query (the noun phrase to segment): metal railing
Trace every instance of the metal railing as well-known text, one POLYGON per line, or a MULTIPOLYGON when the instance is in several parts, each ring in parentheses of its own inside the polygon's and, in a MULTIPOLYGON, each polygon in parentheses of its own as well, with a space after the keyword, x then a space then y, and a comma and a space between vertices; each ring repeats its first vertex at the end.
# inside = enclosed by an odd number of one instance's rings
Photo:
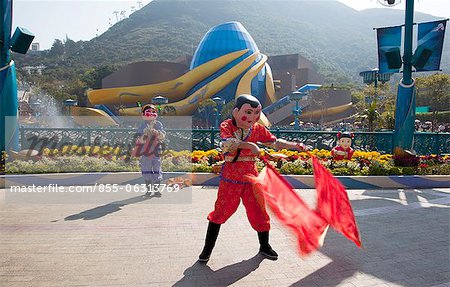
MULTIPOLYGON (((20 139, 21 149, 33 148, 38 150, 43 146, 51 148, 56 148, 66 145, 89 146, 100 146, 104 145, 115 146, 130 146, 134 145, 137 130, 132 128, 52 128, 30 127, 20 127, 20 139)), ((166 130, 169 149, 179 150, 190 147, 194 150, 207 150, 219 147, 221 139, 219 130, 211 128, 212 129, 196 129, 190 130, 174 129, 166 130)), ((300 131, 275 129, 270 131, 278 138, 302 142, 314 148, 331 150, 336 144, 336 131, 300 131)), ((393 148, 393 132, 354 132, 354 137, 352 145, 355 150, 374 151, 385 153, 391 153, 393 148)), ((450 154, 450 133, 427 133, 417 132, 414 136, 414 146, 417 153, 422 155, 431 154, 450 154)))

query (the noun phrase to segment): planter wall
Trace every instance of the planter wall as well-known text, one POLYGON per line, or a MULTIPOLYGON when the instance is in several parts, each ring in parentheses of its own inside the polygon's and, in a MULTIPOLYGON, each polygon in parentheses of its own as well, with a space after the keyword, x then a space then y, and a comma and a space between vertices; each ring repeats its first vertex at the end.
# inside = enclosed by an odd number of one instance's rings
MULTIPOLYGON (((115 172, 113 173, 72 173, 50 174, 12 175, 2 175, 0 178, 0 188, 8 188, 11 186, 18 186, 39 185, 43 186, 51 184, 60 186, 79 185, 112 184, 118 184, 122 185, 129 184, 139 184, 144 183, 141 173, 137 172, 115 172)), ((403 188, 407 189, 420 188, 435 188, 450 187, 450 177, 447 175, 423 175, 419 176, 336 176, 347 189, 392 189, 403 188)), ((179 176, 191 178, 193 185, 218 186, 220 178, 218 174, 204 173, 164 173, 164 178, 179 177, 179 176)), ((288 175, 284 177, 291 183, 294 188, 303 189, 314 188, 314 177, 311 175, 288 175)))

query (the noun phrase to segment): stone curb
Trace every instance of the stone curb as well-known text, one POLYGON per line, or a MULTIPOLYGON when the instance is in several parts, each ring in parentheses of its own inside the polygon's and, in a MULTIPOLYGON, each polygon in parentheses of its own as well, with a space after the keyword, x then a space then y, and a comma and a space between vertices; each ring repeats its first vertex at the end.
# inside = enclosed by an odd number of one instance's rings
MULTIPOLYGON (((39 185, 43 186, 51 184, 63 186, 78 185, 113 184, 125 185, 128 184, 140 184, 144 182, 140 172, 106 172, 102 173, 71 173, 39 174, 5 175, 0 176, 0 188, 8 188, 11 186, 20 186, 39 185)), ((413 176, 336 176, 347 189, 395 189, 402 188, 406 189, 423 188, 435 188, 450 187, 450 176, 446 175, 415 175, 413 176)), ((165 179, 177 177, 191 178, 193 185, 214 186, 218 186, 220 178, 218 174, 206 173, 193 173, 169 172, 164 174, 165 179)), ((300 189, 309 189, 315 187, 313 175, 285 175, 286 180, 295 188, 300 189)))

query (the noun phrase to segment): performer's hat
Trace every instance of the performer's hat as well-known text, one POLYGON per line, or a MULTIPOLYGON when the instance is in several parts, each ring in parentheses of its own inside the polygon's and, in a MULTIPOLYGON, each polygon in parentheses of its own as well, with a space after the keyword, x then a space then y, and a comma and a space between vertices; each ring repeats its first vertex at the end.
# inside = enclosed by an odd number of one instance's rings
POLYGON ((348 138, 352 139, 354 138, 354 134, 349 132, 339 132, 337 135, 338 139, 344 138, 348 138))
POLYGON ((157 111, 158 110, 155 105, 151 104, 147 104, 141 107, 141 112, 144 113, 145 111, 145 110, 149 109, 153 109, 157 111))

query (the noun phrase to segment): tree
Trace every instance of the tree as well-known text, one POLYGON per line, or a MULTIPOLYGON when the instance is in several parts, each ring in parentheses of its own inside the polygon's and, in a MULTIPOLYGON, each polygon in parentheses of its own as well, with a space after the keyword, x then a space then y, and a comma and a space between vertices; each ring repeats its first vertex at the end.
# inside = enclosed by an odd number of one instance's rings
POLYGON ((202 101, 201 101, 199 105, 197 110, 202 116, 202 117, 205 121, 207 127, 211 126, 209 121, 214 113, 215 113, 217 108, 217 104, 211 99, 207 99, 202 101))
POLYGON ((395 126, 395 112, 393 108, 389 109, 388 109, 381 114, 380 116, 382 123, 382 127, 386 129, 393 130, 394 130, 395 126))
POLYGON ((232 111, 235 105, 235 101, 234 99, 223 105, 221 112, 221 119, 222 121, 232 117, 232 111))
POLYGON ((59 57, 64 55, 65 49, 64 45, 62 41, 56 38, 49 52, 49 56, 52 57, 59 57))
POLYGON ((446 74, 440 74, 436 73, 436 74, 426 77, 416 79, 417 83, 417 101, 418 105, 426 105, 431 107, 432 113, 432 131, 435 131, 438 125, 437 116, 439 111, 443 111, 450 110, 450 75, 446 74))
POLYGON ((362 114, 363 122, 367 122, 369 132, 373 132, 376 126, 377 126, 377 122, 380 117, 380 114, 377 109, 377 100, 373 100, 363 112, 362 114))
POLYGON ((160 112, 161 116, 176 116, 176 111, 175 107, 168 105, 164 105, 161 110, 160 112))
POLYGON ((395 114, 395 96, 388 82, 383 84, 378 84, 376 88, 372 85, 367 86, 360 90, 354 91, 352 94, 352 102, 353 102, 358 114, 357 118, 360 118, 361 122, 366 124, 370 132, 373 131, 378 127, 388 129, 393 129, 395 121, 394 112, 395 114))
POLYGON ((81 76, 81 80, 86 84, 87 88, 101 88, 102 86, 102 82, 101 82, 103 78, 111 74, 117 70, 117 66, 113 65, 103 65, 98 67, 94 67, 88 70, 81 76))
POLYGON ((77 51, 79 47, 79 45, 77 43, 66 36, 66 39, 64 41, 64 51, 68 54, 75 54, 77 51))

